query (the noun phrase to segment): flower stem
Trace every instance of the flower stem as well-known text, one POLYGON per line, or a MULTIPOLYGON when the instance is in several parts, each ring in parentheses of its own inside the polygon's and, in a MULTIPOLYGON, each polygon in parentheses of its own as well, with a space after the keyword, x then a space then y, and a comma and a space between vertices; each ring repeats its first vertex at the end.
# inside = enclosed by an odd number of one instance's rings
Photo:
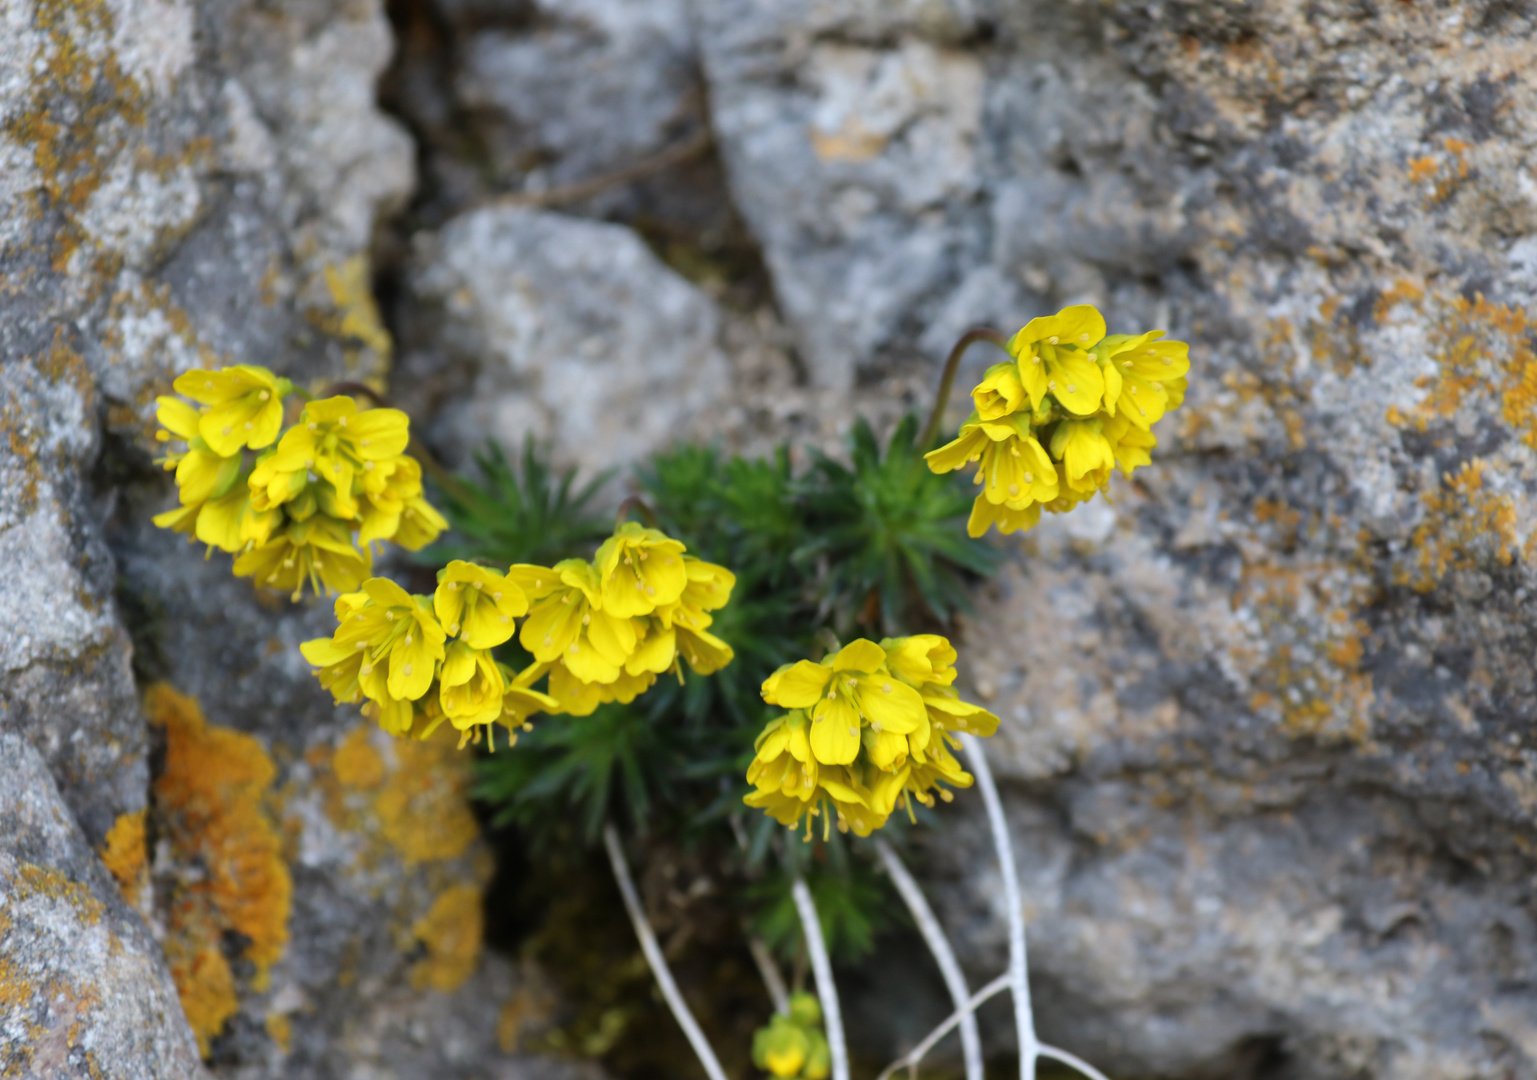
POLYGON ((646 959, 669 1007, 683 1031, 710 1080, 726 1080, 726 1075, 675 982, 641 904, 628 868, 617 831, 611 823, 604 827, 604 841, 615 878, 646 959))
POLYGON ((620 504, 616 512, 615 529, 625 523, 632 511, 637 512, 650 528, 658 528, 658 520, 654 511, 640 495, 632 495, 625 498, 620 504))
POLYGON ((983 1061, 980 1037, 976 1017, 967 1007, 970 995, 964 976, 950 943, 916 881, 888 842, 877 837, 875 847, 886 869, 924 938, 940 970, 958 1015, 967 1080, 983 1080, 983 1061))
POLYGON ((919 440, 919 449, 926 449, 931 446, 938 433, 949 398, 961 357, 970 346, 979 341, 987 341, 1007 352, 1008 338, 1000 332, 985 326, 968 330, 954 345, 945 363, 939 387, 929 419, 919 440))
POLYGON ((1028 974, 1025 929, 1022 901, 1009 832, 1000 797, 980 740, 969 733, 962 733, 962 739, 968 760, 982 794, 1000 867, 1009 933, 1009 958, 1008 973, 1013 1000, 1019 1051, 1021 1080, 1034 1080, 1036 1059, 1039 1055, 1039 1045, 1034 1026, 1028 974))
POLYGON ((817 990, 817 995, 822 1009, 831 1062, 831 1080, 850 1080, 849 1061, 839 1001, 828 954, 814 900, 803 878, 797 874, 792 887, 792 894, 803 929, 817 990))
POLYGON ((789 1012, 789 993, 776 961, 761 938, 750 934, 747 938, 749 950, 759 971, 777 1014, 787 1016, 789 1012))
POLYGON ((967 1017, 972 1017, 978 1008, 993 997, 1010 988, 1009 976, 1005 974, 998 977, 975 993, 954 1013, 939 1025, 908 1053, 890 1064, 879 1075, 877 1080, 886 1080, 900 1068, 915 1069, 930 1049, 967 1017))

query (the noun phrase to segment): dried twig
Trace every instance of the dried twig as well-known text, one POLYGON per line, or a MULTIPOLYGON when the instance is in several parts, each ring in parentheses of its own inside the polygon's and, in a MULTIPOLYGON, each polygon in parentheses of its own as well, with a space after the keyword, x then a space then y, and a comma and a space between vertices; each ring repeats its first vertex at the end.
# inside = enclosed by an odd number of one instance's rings
POLYGON ((804 879, 797 875, 792 885, 792 894, 801 921, 824 1019, 826 1037, 829 1045, 832 1080, 850 1080, 849 1063, 840 1005, 832 973, 830 961, 814 901, 804 879))
POLYGON ((658 152, 615 171, 542 191, 512 193, 500 196, 491 201, 492 206, 549 208, 583 201, 609 188, 634 182, 688 160, 704 152, 714 141, 709 127, 703 127, 693 135, 658 152))
POLYGON ((968 1006, 970 995, 965 979, 948 939, 918 885, 895 851, 885 839, 877 838, 875 846, 887 870, 915 921, 938 965, 957 1012, 967 1080, 983 1080, 983 1062, 980 1036, 975 1016, 968 1006))
POLYGON ((976 993, 959 1009, 927 1035, 921 1042, 905 1055, 892 1063, 879 1075, 878 1080, 886 1080, 900 1068, 915 1069, 927 1052, 964 1019, 972 1016, 977 1008, 1010 986, 1009 976, 1005 974, 999 976, 976 993))
POLYGON ((1025 930, 1022 901, 1009 832, 1001 801, 980 740, 971 734, 962 734, 964 748, 984 801, 1000 866, 1009 934, 1009 957, 1008 974, 1013 999, 1019 1050, 1021 1080, 1034 1080, 1036 1059, 1039 1054, 1039 1043, 1035 1032, 1028 977, 1025 930))
POLYGON ((726 1080, 726 1076, 715 1054, 681 994, 668 966, 641 904, 627 865, 617 831, 611 823, 604 828, 604 842, 620 892, 647 961, 669 1007, 686 1036, 710 1080, 726 1080))

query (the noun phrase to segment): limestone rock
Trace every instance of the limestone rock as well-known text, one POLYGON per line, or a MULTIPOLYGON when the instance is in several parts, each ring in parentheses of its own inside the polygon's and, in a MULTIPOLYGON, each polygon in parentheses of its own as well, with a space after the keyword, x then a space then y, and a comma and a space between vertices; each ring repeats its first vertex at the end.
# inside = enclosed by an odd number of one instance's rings
POLYGON ((138 1078, 145 1080, 192 1080, 205 1076, 177 994, 156 943, 97 858, 51 779, 45 762, 26 740, 15 734, 0 734, 0 818, 6 825, 0 840, 0 1069, 6 1076, 138 1078))
POLYGON ((518 450, 526 433, 555 444, 561 458, 595 471, 634 459, 683 437, 727 401, 729 371, 718 344, 719 316, 711 299, 661 263, 630 229, 549 213, 512 209, 488 209, 465 214, 435 234, 420 234, 411 276, 414 305, 402 376, 424 380, 458 372, 467 391, 445 403, 431 431, 435 443, 462 461, 489 437, 518 450))

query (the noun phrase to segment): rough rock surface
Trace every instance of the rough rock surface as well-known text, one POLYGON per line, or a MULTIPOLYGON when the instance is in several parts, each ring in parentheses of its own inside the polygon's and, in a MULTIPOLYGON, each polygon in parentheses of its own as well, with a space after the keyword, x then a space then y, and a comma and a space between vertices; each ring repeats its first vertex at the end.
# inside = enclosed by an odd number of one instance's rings
MULTIPOLYGON (((409 223, 422 227, 391 314, 408 339, 401 381, 445 450, 485 433, 551 435, 574 460, 604 465, 682 434, 787 435, 824 444, 857 408, 887 418, 927 384, 951 337, 976 321, 1010 325, 1070 301, 1100 303, 1115 330, 1160 324, 1193 343, 1192 391, 1137 482, 1030 535, 965 632, 967 677, 1006 721, 996 745, 1028 881, 1043 1032, 1123 1076, 1452 1078, 1537 1077, 1537 931, 1530 899, 1537 792, 1531 579, 1537 508, 1537 188, 1532 14, 1516 3, 1224 3, 776 0, 499 5, 403 5, 408 63, 388 94, 425 146, 427 186, 409 223), (572 183, 666 147, 708 115, 717 157, 574 202, 574 212, 625 220, 700 289, 671 274, 622 225, 472 205, 492 192, 572 183), (778 311, 734 309, 705 236, 737 208, 760 246, 778 311)), ((451 765, 407 761, 321 698, 292 648, 326 623, 323 609, 268 604, 146 523, 168 499, 143 450, 150 400, 187 366, 248 358, 309 380, 382 374, 391 349, 370 291, 370 236, 411 187, 410 145, 372 101, 390 39, 378 6, 34 3, 0 20, 0 584, 0 722, 39 750, 93 847, 145 808, 166 831, 137 904, 168 927, 175 897, 204 912, 167 951, 218 940, 228 980, 195 999, 205 1019, 236 1003, 209 1043, 219 1069, 243 1075, 520 1075, 541 1067, 493 1052, 495 1015, 525 977, 464 947, 484 870, 451 765), (153 804, 139 691, 156 679, 194 697, 202 712, 152 710, 157 740, 251 747, 242 841, 289 875, 283 941, 219 923, 162 774, 153 804), (448 855, 401 827, 418 799, 459 823, 465 844, 448 855)), ((990 978, 1003 953, 984 832, 962 798, 929 865, 969 966, 990 978)))
MULTIPOLYGON (((1537 752, 1533 747, 1531 545, 1537 518, 1536 188, 1532 25, 1526 9, 1504 4, 1082 4, 727 0, 690 9, 716 140, 735 203, 757 238, 819 413, 890 409, 969 323, 1014 324, 1070 301, 1099 303, 1115 330, 1157 324, 1192 342, 1196 366, 1186 407, 1160 426, 1156 463, 1114 498, 1041 525, 968 623, 964 667, 1007 724, 996 745, 1030 881, 1044 1032, 1124 1076, 1452 1077, 1537 1075, 1537 999, 1526 976, 1537 956, 1529 889, 1537 752)), ((955 814, 959 844, 933 855, 968 962, 989 978, 1001 963, 1000 923, 978 898, 997 894, 979 823, 955 814)), ((797 433, 782 407, 766 420, 797 433)))
MULTIPOLYGON (((6 1039, 49 1037, 27 1054, 87 1048, 106 1076, 195 1073, 199 1046, 219 1074, 246 1076, 525 1076, 542 1069, 498 1049, 498 1013, 523 983, 508 965, 481 961, 481 889, 490 869, 465 797, 463 763, 441 748, 370 747, 355 710, 334 711, 293 647, 330 618, 324 605, 291 608, 230 577, 228 556, 206 560, 148 522, 175 497, 151 459, 153 400, 186 368, 244 361, 267 364, 305 384, 382 376, 393 350, 374 303, 368 252, 381 216, 403 205, 415 180, 410 139, 376 108, 374 81, 390 56, 391 36, 380 5, 18 2, 0 20, 0 563, 0 715, 6 768, 24 768, 14 735, 38 748, 84 830, 58 871, 88 885, 98 930, 68 912, 69 892, 46 902, 7 888, 7 963, 26 963, 79 1003, 79 1016, 63 1016, 5 975, 6 1039), (97 848, 164 946, 162 961, 142 928, 84 872, 97 848), (85 963, 107 964, 101 985, 80 980, 85 963), (160 1001, 167 967, 181 996, 160 1001)), ((4 792, 20 800, 51 798, 36 777, 4 792)), ((64 1075, 35 1059, 22 1075, 64 1075)))
POLYGON ((50 776, 45 760, 20 735, 0 733, 0 820, 6 824, 0 840, 0 1075, 25 1077, 190 1080, 205 1076, 159 947, 92 850, 50 776))
POLYGON ((489 437, 518 449, 526 432, 542 442, 554 440, 579 463, 595 473, 615 462, 630 461, 689 432, 722 407, 728 390, 728 365, 718 345, 720 315, 707 296, 658 260, 630 229, 556 214, 514 209, 488 209, 462 215, 436 233, 419 235, 411 281, 414 304, 404 343, 403 374, 428 384, 466 378, 470 391, 440 408, 430 432, 453 460, 464 460, 489 437))

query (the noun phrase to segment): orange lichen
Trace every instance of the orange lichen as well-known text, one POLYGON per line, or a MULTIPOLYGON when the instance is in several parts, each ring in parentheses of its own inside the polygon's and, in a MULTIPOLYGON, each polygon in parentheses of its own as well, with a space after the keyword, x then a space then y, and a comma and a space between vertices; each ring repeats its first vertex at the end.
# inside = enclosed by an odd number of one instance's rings
POLYGON ((1422 592, 1431 592, 1450 571, 1495 565, 1508 567, 1519 552, 1514 501, 1509 495, 1497 495, 1485 489, 1485 462, 1475 459, 1465 463, 1458 473, 1445 475, 1442 488, 1421 494, 1426 517, 1411 535, 1408 552, 1394 566, 1394 582, 1422 592))
POLYGON ((1520 308, 1490 302, 1481 295, 1472 300, 1459 297, 1440 303, 1442 314, 1431 331, 1437 372, 1416 381, 1428 393, 1412 410, 1388 409, 1388 422, 1424 431, 1434 422, 1448 420, 1458 412, 1486 400, 1526 445, 1537 448, 1537 327, 1520 308))
POLYGON ((112 874, 129 905, 136 907, 147 879, 147 857, 145 831, 145 809, 121 814, 106 835, 100 854, 103 863, 112 874))
POLYGON ((1298 736, 1341 737, 1363 745, 1369 738, 1375 697, 1371 675, 1360 670, 1369 628, 1353 614, 1366 602, 1367 582, 1346 565, 1280 566, 1264 564, 1247 566, 1233 601, 1255 615, 1265 649, 1249 704, 1257 712, 1274 716, 1288 732, 1298 736))
MULTIPOLYGON (((198 945, 185 936, 173 936, 166 942, 165 951, 185 1014, 204 1058, 209 1057, 212 1038, 221 1032, 228 1021, 240 1009, 233 973, 216 940, 198 945)), ((187 923, 183 922, 173 929, 187 930, 187 923)))
POLYGON ((59 870, 26 862, 20 862, 10 891, 12 902, 35 895, 63 901, 71 906, 85 924, 93 925, 99 922, 104 910, 101 903, 86 886, 69 878, 59 870))
POLYGON ((149 690, 145 708, 152 722, 166 731, 165 767, 153 786, 156 812, 177 864, 198 868, 198 875, 185 875, 173 895, 169 914, 167 952, 182 1001, 203 1049, 236 1008, 233 976, 220 945, 231 931, 244 943, 240 954, 256 967, 252 989, 264 989, 270 969, 286 948, 292 885, 282 854, 282 839, 266 806, 277 769, 259 742, 251 736, 207 723, 196 701, 160 683, 149 690))
POLYGON ((437 897, 427 914, 413 924, 412 933, 426 948, 427 955, 412 967, 411 982, 416 989, 430 988, 443 992, 452 992, 473 974, 477 965, 483 938, 483 919, 481 889, 472 885, 461 885, 447 889, 437 897))
POLYGON ((400 740, 392 745, 398 764, 373 802, 382 836, 407 864, 456 858, 479 836, 479 827, 467 803, 466 788, 470 777, 461 755, 457 753, 456 735, 445 726, 433 737, 424 741, 400 740))
POLYGON ((378 787, 385 780, 385 767, 382 755, 370 744, 374 724, 361 724, 345 737, 332 756, 331 765, 337 780, 347 788, 370 789, 378 787))

